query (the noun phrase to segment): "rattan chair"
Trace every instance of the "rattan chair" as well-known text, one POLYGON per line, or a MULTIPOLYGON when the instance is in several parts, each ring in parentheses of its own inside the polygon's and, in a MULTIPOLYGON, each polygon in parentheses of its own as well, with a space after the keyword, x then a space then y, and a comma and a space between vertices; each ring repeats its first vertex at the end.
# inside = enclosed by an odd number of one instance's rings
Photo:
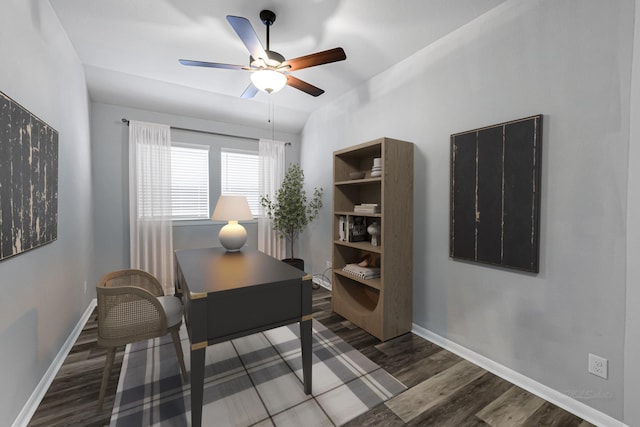
POLYGON ((98 313, 98 345, 108 348, 99 397, 98 411, 101 411, 111 370, 113 365, 116 348, 134 342, 164 336, 170 332, 184 379, 188 381, 179 334, 183 313, 181 301, 173 296, 165 296, 162 287, 156 278, 147 272, 131 269, 113 272, 104 276, 96 286, 98 313))

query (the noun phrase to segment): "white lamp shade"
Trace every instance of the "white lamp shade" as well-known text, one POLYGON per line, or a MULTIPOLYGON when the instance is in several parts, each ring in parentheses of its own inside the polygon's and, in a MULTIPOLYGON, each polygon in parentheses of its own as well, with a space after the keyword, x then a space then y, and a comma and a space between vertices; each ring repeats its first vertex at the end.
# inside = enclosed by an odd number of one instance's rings
POLYGON ((219 198, 213 213, 211 219, 217 221, 235 221, 252 220, 253 216, 249 207, 247 200, 245 196, 231 195, 221 195, 219 198))
POLYGON ((239 251, 246 242, 247 238, 247 233, 245 228, 240 224, 238 224, 238 220, 251 220, 253 217, 245 196, 223 195, 219 198, 213 213, 211 219, 217 221, 228 221, 228 225, 223 226, 219 233, 219 239, 222 246, 230 252, 239 251))
POLYGON ((285 85, 287 81, 286 77, 283 73, 276 71, 268 69, 264 69, 262 70, 256 71, 251 74, 251 78, 252 82, 258 89, 268 93, 272 93, 281 90, 285 85))

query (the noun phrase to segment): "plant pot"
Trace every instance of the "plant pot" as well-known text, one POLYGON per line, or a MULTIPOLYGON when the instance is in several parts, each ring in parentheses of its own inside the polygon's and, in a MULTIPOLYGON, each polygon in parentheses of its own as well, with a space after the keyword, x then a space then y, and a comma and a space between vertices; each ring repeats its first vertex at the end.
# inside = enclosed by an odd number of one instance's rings
POLYGON ((304 261, 303 259, 295 258, 287 258, 282 260, 282 262, 284 262, 300 270, 304 271, 304 261))

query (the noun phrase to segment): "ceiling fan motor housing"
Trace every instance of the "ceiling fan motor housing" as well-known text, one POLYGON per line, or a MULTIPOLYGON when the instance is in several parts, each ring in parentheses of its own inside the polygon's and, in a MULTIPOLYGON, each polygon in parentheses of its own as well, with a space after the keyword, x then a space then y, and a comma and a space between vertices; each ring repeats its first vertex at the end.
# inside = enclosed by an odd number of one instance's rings
POLYGON ((275 68, 280 66, 285 60, 284 56, 277 52, 269 50, 265 50, 266 54, 268 55, 268 59, 264 63, 260 60, 256 60, 253 56, 250 56, 250 63, 252 67, 262 68, 265 64, 269 67, 273 67, 275 68))

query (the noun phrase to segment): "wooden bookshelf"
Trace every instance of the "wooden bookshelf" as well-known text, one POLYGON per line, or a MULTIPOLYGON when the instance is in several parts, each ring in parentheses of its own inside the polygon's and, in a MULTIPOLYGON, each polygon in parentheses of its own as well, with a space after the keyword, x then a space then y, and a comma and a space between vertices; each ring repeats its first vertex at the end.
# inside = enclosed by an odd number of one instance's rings
POLYGON ((332 256, 333 273, 332 290, 332 308, 336 312, 383 341, 390 339, 410 331, 412 326, 413 240, 413 143, 387 138, 381 138, 334 152, 333 224, 334 232, 332 256), (381 229, 378 246, 373 246, 369 240, 353 242, 339 240, 340 217, 365 216, 366 223, 379 222, 381 229), (359 262, 366 257, 380 268, 380 278, 360 279, 343 272, 342 268, 347 264, 359 262), (354 205, 373 202, 380 205, 380 213, 366 213, 354 212, 354 205), (373 158, 381 158, 382 174, 378 177, 371 177, 373 158), (349 179, 349 173, 366 170, 365 178, 349 179))

